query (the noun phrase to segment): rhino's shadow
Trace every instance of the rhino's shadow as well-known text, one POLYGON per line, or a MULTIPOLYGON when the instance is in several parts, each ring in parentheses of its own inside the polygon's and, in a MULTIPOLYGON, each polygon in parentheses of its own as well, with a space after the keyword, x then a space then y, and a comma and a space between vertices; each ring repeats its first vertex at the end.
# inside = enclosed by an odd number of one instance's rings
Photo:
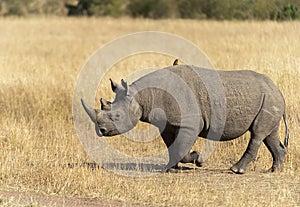
POLYGON ((108 163, 102 163, 101 167, 105 169, 112 170, 131 171, 151 172, 158 172, 163 170, 165 165, 163 164, 159 164, 141 163, 130 163, 114 162, 110 162, 108 163))
POLYGON ((122 162, 110 162, 99 164, 95 162, 84 162, 80 163, 69 163, 67 164, 68 168, 81 167, 88 168, 94 170, 103 168, 104 169, 111 170, 138 171, 150 172, 153 171, 160 171, 164 169, 165 165, 163 164, 138 163, 122 162))
MULTIPOLYGON (((142 172, 156 173, 165 172, 165 164, 159 164, 139 163, 123 163, 119 162, 117 163, 106 163, 102 164, 102 168, 109 170, 129 171, 142 172)), ((175 170, 173 170, 167 171, 171 173, 173 172, 175 173, 181 171, 179 172, 184 172, 195 171, 195 168, 184 166, 179 166, 179 168, 175 170)))
MULTIPOLYGON (((121 172, 124 171, 128 172, 133 171, 131 172, 151 173, 156 173, 165 172, 165 164, 161 164, 143 163, 122 162, 109 162, 100 164, 93 162, 84 162, 82 163, 69 163, 66 165, 70 168, 79 167, 83 167, 88 168, 94 170, 100 169, 104 169, 112 171, 117 171, 121 172)), ((175 172, 179 171, 184 172, 188 172, 196 169, 194 168, 185 166, 181 166, 176 170, 172 171, 172 170, 168 172, 175 172)))

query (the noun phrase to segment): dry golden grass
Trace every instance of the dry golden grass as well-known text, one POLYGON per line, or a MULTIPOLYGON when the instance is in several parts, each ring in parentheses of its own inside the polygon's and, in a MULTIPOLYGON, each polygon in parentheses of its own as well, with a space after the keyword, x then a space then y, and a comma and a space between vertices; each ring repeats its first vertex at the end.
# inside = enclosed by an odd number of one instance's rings
MULTIPOLYGON (((136 203, 160 206, 290 206, 300 205, 300 139, 298 135, 300 128, 300 43, 299 38, 300 22, 226 22, 179 20, 144 20, 136 19, 84 18, 80 19, 66 18, 40 18, 20 19, 9 18, 0 20, 0 164, 0 189, 42 193, 76 197, 96 197, 100 199, 117 200, 128 203, 136 203), (197 44, 210 58, 218 69, 251 69, 265 74, 272 78, 284 94, 287 105, 287 115, 290 128, 290 144, 285 162, 285 171, 281 173, 264 173, 271 165, 271 157, 265 146, 261 146, 257 160, 249 165, 247 173, 241 176, 228 173, 228 168, 240 158, 247 145, 248 134, 237 140, 219 144, 215 152, 202 169, 186 173, 170 174, 161 174, 145 178, 129 178, 112 173, 102 169, 96 169, 75 165, 71 168, 69 164, 91 162, 83 150, 77 137, 72 122, 72 97, 77 75, 89 56, 102 45, 122 35, 144 30, 157 30, 177 34, 197 44)), ((173 58, 153 54, 130 57, 113 67, 101 83, 98 95, 110 99, 114 96, 109 89, 108 78, 112 77, 117 81, 137 70, 150 67, 159 68, 172 64, 173 58)), ((119 136, 108 141, 122 152, 140 156, 153 153, 165 149, 160 138, 148 143, 136 143, 119 136)), ((195 149, 201 149, 202 141, 198 140, 195 149)), ((279 135, 284 136, 283 126, 279 135)))

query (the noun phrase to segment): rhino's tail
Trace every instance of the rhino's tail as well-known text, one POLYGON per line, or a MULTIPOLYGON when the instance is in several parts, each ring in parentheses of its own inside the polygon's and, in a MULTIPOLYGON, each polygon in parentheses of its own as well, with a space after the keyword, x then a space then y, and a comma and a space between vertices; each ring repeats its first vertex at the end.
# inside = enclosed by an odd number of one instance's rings
POLYGON ((288 146, 289 133, 288 124, 286 118, 286 114, 284 111, 283 118, 285 126, 285 131, 286 131, 285 135, 284 144, 285 147, 289 147, 288 146))

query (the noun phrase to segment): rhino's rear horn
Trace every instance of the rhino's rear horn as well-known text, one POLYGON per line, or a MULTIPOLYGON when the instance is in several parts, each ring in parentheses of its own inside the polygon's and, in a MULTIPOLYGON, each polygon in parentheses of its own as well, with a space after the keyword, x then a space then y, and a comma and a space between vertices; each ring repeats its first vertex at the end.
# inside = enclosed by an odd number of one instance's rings
POLYGON ((102 110, 111 110, 111 102, 106 100, 102 98, 100 99, 101 109, 102 110))
POLYGON ((93 122, 96 123, 96 110, 89 107, 83 100, 82 98, 81 100, 81 104, 82 102, 83 107, 93 122))

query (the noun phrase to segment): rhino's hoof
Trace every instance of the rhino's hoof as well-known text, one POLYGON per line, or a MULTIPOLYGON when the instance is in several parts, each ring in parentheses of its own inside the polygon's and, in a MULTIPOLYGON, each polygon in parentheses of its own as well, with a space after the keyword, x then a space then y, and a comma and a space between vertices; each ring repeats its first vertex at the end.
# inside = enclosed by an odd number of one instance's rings
POLYGON ((169 168, 166 167, 162 172, 173 173, 178 173, 180 169, 180 166, 179 168, 178 164, 174 165, 173 167, 169 168))
POLYGON ((195 163, 197 167, 202 167, 203 163, 204 162, 200 161, 196 160, 195 163))
POLYGON ((168 169, 164 172, 171 173, 178 173, 179 171, 178 167, 177 169, 173 168, 169 168, 171 169, 168 169))
POLYGON ((230 168, 231 171, 237 174, 244 174, 245 172, 245 170, 241 168, 236 167, 238 166, 234 166, 230 168))
POLYGON ((276 166, 272 166, 268 171, 267 169, 268 174, 270 172, 282 172, 283 171, 281 166, 275 165, 276 166))
POLYGON ((202 167, 203 161, 202 155, 199 153, 198 152, 198 157, 195 161, 196 166, 198 167, 202 167))
POLYGON ((197 167, 202 167, 202 162, 198 162, 196 161, 195 163, 197 167))

